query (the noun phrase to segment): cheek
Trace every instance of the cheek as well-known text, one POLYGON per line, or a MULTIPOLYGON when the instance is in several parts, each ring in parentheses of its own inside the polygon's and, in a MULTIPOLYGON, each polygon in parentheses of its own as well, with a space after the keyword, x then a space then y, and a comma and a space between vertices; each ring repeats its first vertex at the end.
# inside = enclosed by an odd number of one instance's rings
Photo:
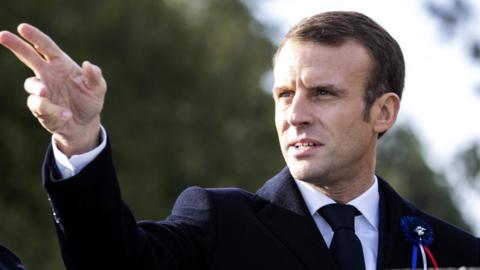
POLYGON ((325 116, 324 121, 324 127, 326 131, 330 135, 330 139, 334 140, 339 147, 350 147, 350 145, 358 143, 366 137, 370 137, 371 127, 368 123, 364 121, 362 111, 354 110, 350 111, 343 111, 333 115, 325 116))
POLYGON ((373 141, 376 141, 371 125, 363 120, 363 117, 355 120, 348 123, 344 126, 344 132, 340 136, 343 142, 342 146, 344 147, 353 153, 357 153, 358 152, 362 153, 366 151, 371 145, 373 141))
POLYGON ((344 131, 342 132, 353 132, 360 127, 364 126, 367 123, 363 119, 363 105, 358 103, 353 104, 349 103, 351 104, 346 104, 337 110, 332 115, 334 119, 330 119, 330 122, 337 123, 338 127, 344 131))
POLYGON ((278 135, 281 135, 282 131, 284 131, 286 128, 287 122, 286 124, 285 114, 281 111, 277 109, 275 112, 275 123, 276 129, 278 133, 278 135))

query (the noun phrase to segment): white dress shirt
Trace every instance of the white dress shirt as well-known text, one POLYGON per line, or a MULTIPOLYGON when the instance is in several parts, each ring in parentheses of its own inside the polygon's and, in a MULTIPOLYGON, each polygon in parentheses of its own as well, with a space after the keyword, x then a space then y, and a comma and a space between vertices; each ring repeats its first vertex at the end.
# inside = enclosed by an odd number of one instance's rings
POLYGON ((63 153, 59 150, 52 136, 52 144, 53 152, 57 167, 61 174, 63 179, 71 177, 75 175, 79 172, 87 165, 96 158, 101 151, 106 147, 106 132, 102 125, 101 130, 101 135, 100 142, 99 146, 88 152, 78 155, 74 155, 69 158, 63 153))
MULTIPOLYGON (((379 209, 379 200, 378 182, 376 177, 374 177, 374 184, 365 192, 347 204, 354 206, 360 211, 362 215, 356 216, 354 221, 355 233, 361 242, 365 261, 366 270, 375 270, 377 261, 378 245, 379 209)), ((304 181, 295 180, 303 197, 307 207, 315 222, 327 245, 330 246, 333 236, 333 232, 330 226, 325 220, 317 211, 325 205, 335 203, 332 199, 327 196, 304 181)))

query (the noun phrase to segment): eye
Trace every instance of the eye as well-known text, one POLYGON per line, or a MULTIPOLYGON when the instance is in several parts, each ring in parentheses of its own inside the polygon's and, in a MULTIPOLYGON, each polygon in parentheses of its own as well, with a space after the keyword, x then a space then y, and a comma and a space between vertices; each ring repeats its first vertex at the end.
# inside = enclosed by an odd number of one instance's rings
POLYGON ((327 90, 323 88, 319 88, 315 90, 315 95, 318 96, 327 96, 332 95, 332 92, 327 90))
POLYGON ((282 98, 288 98, 293 96, 293 91, 281 91, 283 92, 279 92, 277 96, 279 99, 282 98))

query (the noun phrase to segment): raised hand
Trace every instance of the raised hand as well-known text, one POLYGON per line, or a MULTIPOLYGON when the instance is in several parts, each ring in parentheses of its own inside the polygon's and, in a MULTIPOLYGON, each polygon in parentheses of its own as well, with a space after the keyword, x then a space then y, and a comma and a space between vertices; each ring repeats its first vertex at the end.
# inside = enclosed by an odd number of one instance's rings
POLYGON ((33 26, 26 24, 20 24, 17 31, 21 37, 7 31, 0 32, 0 43, 9 49, 26 65, 35 73, 35 77, 28 78, 23 86, 29 95, 27 102, 28 107, 34 116, 38 119, 42 126, 52 133, 60 149, 68 156, 85 152, 94 148, 98 143, 100 128, 100 113, 102 109, 107 86, 100 69, 89 62, 83 62, 81 67, 59 48, 51 38, 33 26))

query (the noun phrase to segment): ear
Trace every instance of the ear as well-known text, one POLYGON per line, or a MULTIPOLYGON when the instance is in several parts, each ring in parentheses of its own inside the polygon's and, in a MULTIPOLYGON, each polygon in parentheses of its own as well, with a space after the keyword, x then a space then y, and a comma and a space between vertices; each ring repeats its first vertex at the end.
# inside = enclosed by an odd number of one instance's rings
POLYGON ((400 99, 398 95, 392 92, 389 92, 384 94, 376 100, 372 106, 370 118, 373 122, 373 127, 375 132, 379 134, 386 132, 390 128, 391 128, 396 121, 400 106, 400 99))

